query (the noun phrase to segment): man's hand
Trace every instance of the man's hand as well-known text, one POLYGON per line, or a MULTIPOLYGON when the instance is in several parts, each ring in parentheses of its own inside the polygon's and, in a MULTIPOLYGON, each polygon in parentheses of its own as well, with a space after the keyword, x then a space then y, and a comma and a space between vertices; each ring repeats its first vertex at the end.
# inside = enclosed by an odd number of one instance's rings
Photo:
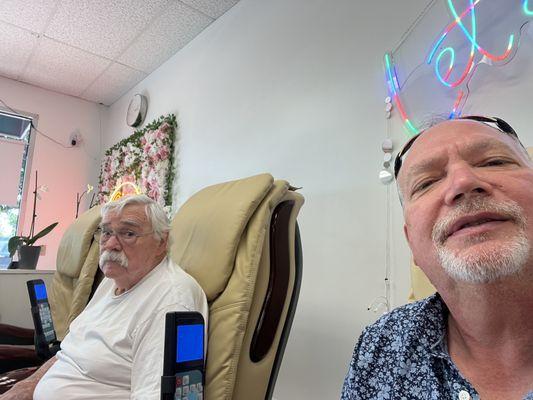
POLYGON ((0 400, 32 400, 34 391, 39 381, 42 377, 55 362, 57 360, 55 356, 50 359, 44 364, 33 374, 27 378, 15 384, 12 388, 2 395, 0 395, 0 400))
POLYGON ((33 400, 33 394, 36 384, 34 385, 27 381, 31 378, 28 378, 15 384, 12 388, 2 395, 0 395, 0 400, 33 400))

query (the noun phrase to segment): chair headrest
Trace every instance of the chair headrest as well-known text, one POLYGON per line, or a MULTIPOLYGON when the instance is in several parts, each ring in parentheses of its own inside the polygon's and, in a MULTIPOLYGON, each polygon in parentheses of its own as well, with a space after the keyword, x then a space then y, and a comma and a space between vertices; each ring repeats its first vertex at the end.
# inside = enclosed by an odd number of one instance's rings
POLYGON ((233 269, 237 249, 243 232, 251 216, 272 187, 274 178, 269 174, 262 174, 248 178, 210 186, 196 193, 181 207, 173 219, 170 233, 172 242, 170 249, 170 255, 173 260, 195 278, 205 291, 208 301, 214 300, 225 288, 233 269))
POLYGON ((95 232, 101 220, 100 212, 101 206, 97 206, 78 216, 80 217, 69 226, 62 238, 59 247, 57 257, 56 268, 58 272, 71 278, 78 278, 82 267, 87 255, 95 232))

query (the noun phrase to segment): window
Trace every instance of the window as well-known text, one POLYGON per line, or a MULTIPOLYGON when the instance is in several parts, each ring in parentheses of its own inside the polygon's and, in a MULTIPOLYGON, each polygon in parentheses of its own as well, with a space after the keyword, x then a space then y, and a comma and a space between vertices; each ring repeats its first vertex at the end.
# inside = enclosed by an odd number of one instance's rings
POLYGON ((0 171, 2 171, 2 181, 0 187, 0 268, 6 268, 10 261, 8 247, 9 238, 18 233, 18 224, 21 219, 19 214, 23 204, 24 179, 30 152, 30 144, 32 121, 31 117, 16 114, 10 111, 0 111, 0 171))

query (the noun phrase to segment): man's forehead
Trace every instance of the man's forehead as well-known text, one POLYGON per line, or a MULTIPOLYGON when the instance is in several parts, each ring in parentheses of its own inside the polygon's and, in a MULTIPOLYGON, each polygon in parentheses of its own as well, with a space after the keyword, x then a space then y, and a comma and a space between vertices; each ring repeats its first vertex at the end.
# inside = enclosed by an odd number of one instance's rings
POLYGON ((502 148, 506 148, 520 154, 519 144, 506 134, 495 129, 480 122, 465 120, 456 120, 454 121, 447 121, 437 125, 424 132, 413 144, 408 153, 404 156, 403 165, 400 175, 408 175, 413 168, 418 169, 417 165, 422 165, 427 162, 432 156, 436 156, 440 153, 445 153, 447 148, 455 146, 461 151, 466 152, 502 148))

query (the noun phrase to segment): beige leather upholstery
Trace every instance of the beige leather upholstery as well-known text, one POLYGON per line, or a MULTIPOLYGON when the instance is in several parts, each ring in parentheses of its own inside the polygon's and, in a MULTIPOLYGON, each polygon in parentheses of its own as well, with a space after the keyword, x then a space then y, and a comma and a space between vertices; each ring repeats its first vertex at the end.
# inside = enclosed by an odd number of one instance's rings
POLYGON ((436 292, 436 290, 422 270, 417 265, 412 262, 410 267, 411 279, 411 290, 408 299, 411 302, 420 300, 436 292))
POLYGON ((204 289, 210 303, 209 332, 205 393, 207 399, 262 399, 271 395, 272 384, 276 377, 271 372, 279 355, 278 350, 291 298, 294 291, 295 275, 291 274, 284 304, 280 312, 280 321, 274 335, 273 344, 260 361, 253 362, 250 355, 253 344, 253 339, 268 289, 270 272, 270 238, 271 218, 275 208, 282 204, 290 203, 292 208, 287 223, 291 267, 294 271, 295 256, 294 251, 296 216, 303 202, 303 197, 293 192, 286 181, 274 181, 268 173, 249 178, 212 186, 197 193, 183 205, 174 218, 172 225, 172 236, 171 257, 197 280, 204 289))
MULTIPOLYGON (((207 187, 191 197, 175 215, 172 222, 170 256, 199 282, 206 293, 210 306, 206 380, 205 394, 207 399, 226 400, 270 399, 294 312, 299 288, 298 263, 299 253, 296 218, 304 200, 284 181, 274 181, 270 174, 262 174, 248 178, 207 187), (275 265, 284 267, 282 271, 271 270, 275 265), (285 286, 279 284, 284 276, 286 281, 285 286)), ((93 235, 100 221, 100 207, 83 214, 70 226, 61 241, 53 286, 49 292, 54 321, 60 340, 64 337, 69 324, 83 309, 87 303, 98 266, 98 244, 93 235)))
POLYGON ((95 232, 101 219, 100 214, 100 205, 84 213, 70 226, 62 237, 58 251, 55 273, 52 286, 49 290, 49 299, 55 328, 58 340, 62 340, 66 334, 71 321, 84 309, 88 302, 98 265, 99 251, 98 243, 93 238, 95 232))
POLYGON ((256 210, 259 204, 272 187, 273 180, 270 175, 265 174, 250 178, 212 186, 204 189, 190 198, 181 208, 173 219, 172 224, 170 253, 175 262, 196 278, 204 290, 209 301, 213 301, 226 287, 229 279, 232 274, 238 245, 243 232, 251 216, 256 210))

